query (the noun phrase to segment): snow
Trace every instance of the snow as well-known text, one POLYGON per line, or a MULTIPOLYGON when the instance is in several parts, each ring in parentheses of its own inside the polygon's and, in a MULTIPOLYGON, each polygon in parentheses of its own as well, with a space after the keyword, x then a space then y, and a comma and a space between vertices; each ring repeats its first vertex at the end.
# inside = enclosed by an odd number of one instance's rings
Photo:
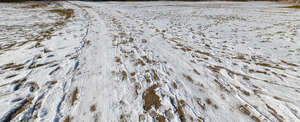
POLYGON ((17 121, 21 120, 30 121, 102 121, 106 122, 123 121, 201 121, 205 122, 228 121, 300 121, 300 41, 300 21, 298 9, 284 8, 288 4, 281 4, 274 2, 98 2, 63 1, 46 3, 32 2, 14 4, 10 3, 0 3, 0 121, 17 121))

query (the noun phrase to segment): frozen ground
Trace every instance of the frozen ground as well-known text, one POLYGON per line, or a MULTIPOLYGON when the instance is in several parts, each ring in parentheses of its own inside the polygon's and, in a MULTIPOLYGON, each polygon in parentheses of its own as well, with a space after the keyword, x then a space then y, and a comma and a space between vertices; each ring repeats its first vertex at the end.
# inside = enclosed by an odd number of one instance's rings
POLYGON ((16 4, 0 3, 0 122, 15 121, 65 121, 84 122, 97 121, 106 122, 129 121, 133 122, 142 121, 154 121, 163 122, 167 121, 238 122, 258 121, 275 122, 300 122, 300 9, 283 8, 284 4, 268 2, 135 2, 131 3, 121 2, 52 2, 50 3, 22 3, 16 4))

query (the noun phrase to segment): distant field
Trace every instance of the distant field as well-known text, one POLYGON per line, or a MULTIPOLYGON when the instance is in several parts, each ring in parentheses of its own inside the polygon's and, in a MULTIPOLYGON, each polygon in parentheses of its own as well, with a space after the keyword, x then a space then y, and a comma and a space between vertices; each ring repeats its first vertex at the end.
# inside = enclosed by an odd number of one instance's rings
POLYGON ((158 2, 94 2, 72 1, 32 2, 0 3, 0 122, 19 121, 30 121, 79 122, 83 121, 108 122, 146 122, 150 121, 161 122, 249 122, 253 121, 262 122, 296 122, 300 120, 300 12, 297 6, 275 2, 177 2, 162 1, 158 2))

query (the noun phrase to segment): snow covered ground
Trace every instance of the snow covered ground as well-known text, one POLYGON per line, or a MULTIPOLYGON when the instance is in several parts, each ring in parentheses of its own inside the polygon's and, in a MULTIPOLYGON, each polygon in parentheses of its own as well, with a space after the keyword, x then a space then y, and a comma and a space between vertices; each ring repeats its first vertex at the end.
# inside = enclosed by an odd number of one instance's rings
POLYGON ((246 122, 250 121, 265 122, 300 122, 300 9, 283 8, 288 5, 269 2, 87 2, 71 1, 73 2, 25 3, 0 3, 0 122, 17 121, 42 121, 107 122, 143 122, 153 121, 164 122, 168 121, 232 122, 246 122))

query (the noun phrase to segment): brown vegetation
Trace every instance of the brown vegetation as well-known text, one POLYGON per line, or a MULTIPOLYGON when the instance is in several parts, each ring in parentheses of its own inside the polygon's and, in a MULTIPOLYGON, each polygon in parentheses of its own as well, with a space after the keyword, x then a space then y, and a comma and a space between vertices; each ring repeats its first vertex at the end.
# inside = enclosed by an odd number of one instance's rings
POLYGON ((156 84, 152 86, 146 90, 144 97, 144 108, 147 112, 148 111, 153 107, 151 106, 154 106, 156 110, 157 109, 161 106, 160 99, 160 98, 157 94, 156 96, 156 92, 155 89, 158 88, 158 84, 157 86, 156 84))
POLYGON ((183 109, 185 106, 185 102, 182 100, 181 100, 178 102, 177 111, 179 115, 180 120, 183 122, 187 122, 186 117, 185 119, 184 109, 183 109))
POLYGON ((73 106, 75 102, 78 98, 78 95, 79 91, 77 87, 76 87, 74 91, 72 92, 71 101, 71 105, 73 106))
POLYGON ((90 106, 90 111, 92 112, 96 111, 96 104, 94 104, 90 106))
POLYGON ((71 118, 72 119, 69 115, 65 118, 64 122, 71 122, 71 118))

